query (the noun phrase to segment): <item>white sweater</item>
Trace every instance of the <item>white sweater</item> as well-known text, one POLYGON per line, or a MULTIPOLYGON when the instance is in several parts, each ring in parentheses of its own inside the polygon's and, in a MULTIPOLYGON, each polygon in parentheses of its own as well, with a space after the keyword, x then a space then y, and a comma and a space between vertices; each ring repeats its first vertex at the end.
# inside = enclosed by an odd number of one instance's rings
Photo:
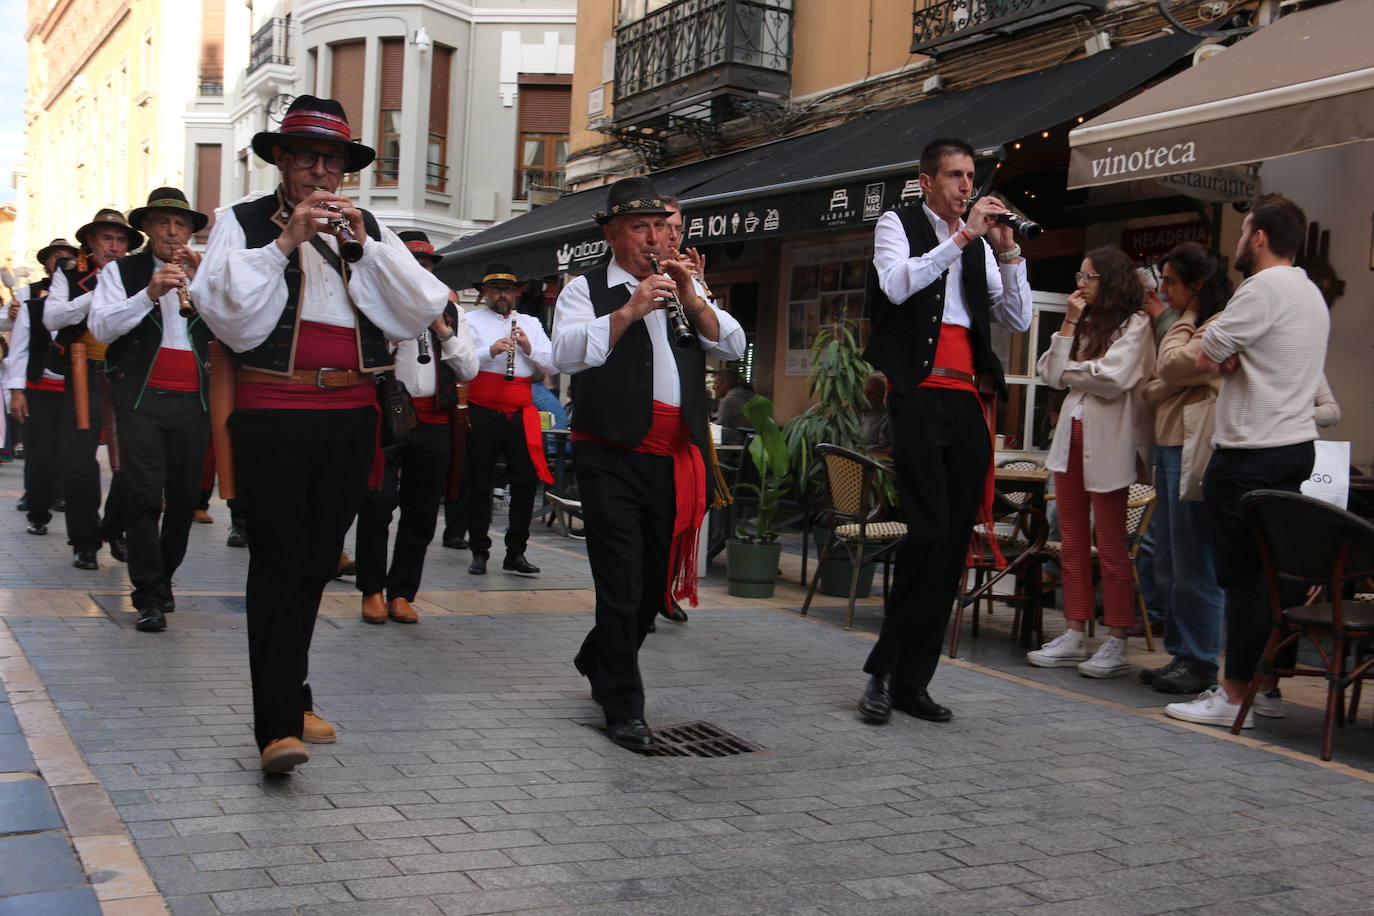
POLYGON ((1239 367, 1223 377, 1216 407, 1214 447, 1258 449, 1296 444, 1316 439, 1315 402, 1323 381, 1323 370, 1330 324, 1328 310, 1321 293, 1301 268, 1284 266, 1264 269, 1242 282, 1225 309, 1208 324, 1202 336, 1202 352, 1219 363, 1234 354, 1239 356, 1239 367))

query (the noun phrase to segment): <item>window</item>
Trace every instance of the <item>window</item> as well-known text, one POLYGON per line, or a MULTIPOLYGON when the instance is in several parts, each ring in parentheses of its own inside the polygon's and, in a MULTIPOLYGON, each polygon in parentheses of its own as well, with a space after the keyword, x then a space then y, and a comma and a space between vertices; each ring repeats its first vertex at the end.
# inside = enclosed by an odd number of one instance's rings
POLYGON ((429 132, 426 159, 426 186, 428 190, 443 192, 447 190, 447 139, 449 118, 451 75, 453 56, 453 49, 436 45, 433 50, 429 121, 429 132))
POLYGON ((643 18, 647 15, 669 4, 673 0, 620 0, 620 15, 619 20, 621 24, 635 21, 643 18))
POLYGON ((202 9, 199 94, 203 96, 223 96, 224 74, 224 39, 225 29, 224 0, 203 0, 202 9))
POLYGON ((238 161, 240 180, 240 197, 247 197, 251 190, 251 171, 248 150, 244 149, 238 154, 238 161))
POLYGON ((522 74, 519 83, 518 145, 514 195, 515 199, 527 199, 531 189, 562 189, 565 185, 565 166, 568 148, 571 101, 570 78, 562 75, 522 74))
MULTIPOLYGON (((355 139, 359 138, 362 126, 363 84, 365 57, 365 43, 361 40, 331 45, 330 96, 339 102, 343 108, 355 139)), ((346 173, 341 184, 347 186, 356 186, 358 182, 358 173, 346 173)))
POLYGON ((374 183, 378 186, 394 186, 398 183, 401 140, 401 115, 404 66, 404 38, 387 38, 380 41, 381 71, 379 109, 378 154, 374 171, 374 183))
POLYGON ((211 217, 209 222, 196 236, 196 241, 203 242, 208 239, 209 231, 215 222, 215 210, 219 207, 220 199, 221 164, 222 148, 220 144, 196 144, 196 181, 195 208, 211 217))

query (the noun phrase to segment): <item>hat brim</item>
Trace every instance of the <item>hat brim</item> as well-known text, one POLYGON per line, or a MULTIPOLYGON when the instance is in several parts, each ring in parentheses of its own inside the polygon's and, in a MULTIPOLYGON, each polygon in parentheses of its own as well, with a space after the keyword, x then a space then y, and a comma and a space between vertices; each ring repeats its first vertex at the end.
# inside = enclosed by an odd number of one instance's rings
POLYGON ((142 245, 144 237, 142 233, 130 226, 126 226, 115 222, 102 220, 89 223, 77 230, 75 234, 79 243, 85 244, 85 236, 94 229, 111 227, 119 229, 126 233, 129 241, 128 250, 132 252, 142 245))
POLYGON ((72 257, 79 257, 80 253, 78 249, 68 245, 50 245, 41 249, 37 252, 36 259, 41 263, 45 260, 52 254, 59 251, 69 251, 72 257))
POLYGON ((150 213, 157 211, 163 211, 190 216, 193 222, 193 232, 199 232, 209 223, 209 215, 187 208, 146 206, 132 210, 129 215, 129 223, 136 230, 141 231, 144 218, 150 213))
POLYGON ((294 139, 320 141, 335 143, 344 148, 348 162, 345 168, 346 172, 357 172, 371 164, 376 156, 375 150, 359 142, 338 140, 313 134, 288 133, 265 131, 255 134, 251 145, 256 155, 268 164, 275 165, 273 149, 287 140, 294 139))
POLYGON ((616 217, 638 215, 658 215, 669 216, 673 212, 665 208, 647 208, 643 209, 626 210, 618 213, 611 213, 607 211, 597 211, 594 215, 595 221, 600 225, 604 226, 616 217))

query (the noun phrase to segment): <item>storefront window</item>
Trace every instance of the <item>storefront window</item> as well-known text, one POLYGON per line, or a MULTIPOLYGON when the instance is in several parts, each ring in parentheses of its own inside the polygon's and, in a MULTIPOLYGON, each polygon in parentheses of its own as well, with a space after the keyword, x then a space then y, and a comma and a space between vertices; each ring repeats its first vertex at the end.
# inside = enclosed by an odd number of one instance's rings
POLYGON ((791 270, 787 290, 787 331, 785 373, 791 376, 805 376, 809 374, 812 358, 810 349, 821 329, 847 319, 856 322, 860 347, 868 341, 869 325, 864 306, 864 288, 868 265, 872 258, 872 239, 867 237, 849 242, 799 246, 792 249, 791 270))

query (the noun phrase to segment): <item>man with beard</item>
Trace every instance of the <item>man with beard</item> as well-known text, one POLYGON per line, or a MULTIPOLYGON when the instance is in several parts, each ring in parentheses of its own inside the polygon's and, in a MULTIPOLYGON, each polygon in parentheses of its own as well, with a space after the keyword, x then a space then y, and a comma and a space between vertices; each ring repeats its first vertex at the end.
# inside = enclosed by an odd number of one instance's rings
POLYGON ((485 574, 491 543, 489 532, 492 510, 493 471, 498 456, 505 459, 509 504, 503 571, 525 576, 535 576, 541 571, 525 558, 537 478, 548 484, 554 482, 544 455, 538 412, 533 403, 531 385, 534 372, 553 374, 550 342, 537 318, 513 311, 524 288, 511 268, 503 264, 490 264, 476 289, 488 307, 473 310, 468 317, 480 369, 469 385, 469 412, 471 427, 464 472, 467 479, 468 538, 472 556, 469 574, 485 574))
POLYGON ((644 690, 636 656, 655 616, 673 596, 695 600, 696 540, 707 501, 710 446, 705 387, 705 357, 737 360, 745 353, 745 334, 733 317, 709 304, 692 278, 689 261, 669 259, 668 210, 649 178, 627 178, 610 186, 607 209, 596 215, 613 254, 611 262, 571 281, 556 304, 553 354, 560 371, 574 374, 572 430, 574 461, 586 525, 587 550, 596 588, 595 624, 574 661, 605 715, 609 739, 633 751, 653 748, 654 736, 644 717, 644 690), (682 348, 670 340, 664 302, 675 295, 694 334, 682 348))
MULTIPOLYGON (((62 413, 62 471, 68 541, 74 551, 73 566, 91 571, 98 568, 96 554, 105 539, 100 520, 100 472, 96 455, 103 431, 102 409, 108 393, 104 384, 106 347, 88 329, 88 317, 101 270, 140 246, 144 235, 130 226, 118 210, 102 209, 75 233, 82 250, 76 266, 54 273, 44 313, 44 326, 56 332, 55 345, 50 352, 50 364, 68 378, 62 413), (78 343, 85 347, 89 428, 77 428, 75 385, 71 384, 72 345, 78 343)), ((125 527, 122 472, 112 477, 108 512, 112 529, 111 554, 118 560, 128 560, 122 541, 125 527)))
POLYGON ((38 252, 38 258, 48 275, 16 293, 20 306, 15 316, 6 366, 5 386, 10 392, 10 416, 22 424, 25 455, 24 482, 24 504, 29 522, 27 534, 46 536, 58 490, 61 444, 61 419, 65 378, 49 366, 48 357, 54 335, 43 324, 51 280, 68 259, 75 260, 80 252, 64 239, 56 239, 38 252))
POLYGON ((393 366, 388 340, 413 339, 445 309, 449 288, 421 267, 397 236, 338 192, 345 174, 358 172, 373 161, 376 151, 354 141, 343 106, 337 101, 303 94, 292 102, 278 130, 259 132, 251 141, 255 153, 278 168, 282 181, 274 193, 236 206, 219 216, 191 291, 198 310, 237 364, 233 414, 228 417, 238 494, 242 504, 250 554, 246 600, 255 735, 264 773, 284 773, 309 759, 302 740, 333 742, 335 730, 313 713, 313 694, 306 680, 309 647, 323 589, 337 572, 346 534, 356 515, 375 462, 378 483, 381 470, 375 373, 393 366))
MULTIPOLYGON (((1217 686, 1190 702, 1167 705, 1165 714, 1184 721, 1231 727, 1239 714, 1246 688, 1254 675, 1270 631, 1267 593, 1258 549, 1241 510, 1241 497, 1255 489, 1297 491, 1313 469, 1316 433, 1315 401, 1324 383, 1323 370, 1330 324, 1328 310, 1319 288, 1293 263, 1306 237, 1306 216, 1294 202, 1277 194, 1265 194, 1252 205, 1244 220, 1233 263, 1245 277, 1226 306, 1204 329, 1196 368, 1207 373, 1220 373, 1222 381, 1215 408, 1214 451, 1205 472, 1203 490, 1211 521, 1218 579, 1225 593, 1225 671, 1217 686)), ((1282 707, 1270 700, 1260 712, 1269 716, 1282 715, 1282 707)), ((1274 686, 1273 675, 1260 683, 1261 694, 1274 686)), ((1243 727, 1252 727, 1254 708, 1247 715, 1243 727)))
POLYGON ((150 193, 147 204, 130 212, 130 226, 149 237, 144 250, 108 265, 101 272, 87 318, 92 335, 107 346, 105 359, 118 428, 121 468, 124 477, 129 576, 133 587, 132 601, 139 614, 135 628, 146 633, 166 629, 166 614, 176 610, 170 582, 185 555, 192 517, 198 497, 203 455, 208 441, 208 331, 198 315, 181 315, 181 295, 199 263, 199 255, 188 247, 192 234, 205 226, 209 217, 192 209, 181 190, 164 186, 150 193))

